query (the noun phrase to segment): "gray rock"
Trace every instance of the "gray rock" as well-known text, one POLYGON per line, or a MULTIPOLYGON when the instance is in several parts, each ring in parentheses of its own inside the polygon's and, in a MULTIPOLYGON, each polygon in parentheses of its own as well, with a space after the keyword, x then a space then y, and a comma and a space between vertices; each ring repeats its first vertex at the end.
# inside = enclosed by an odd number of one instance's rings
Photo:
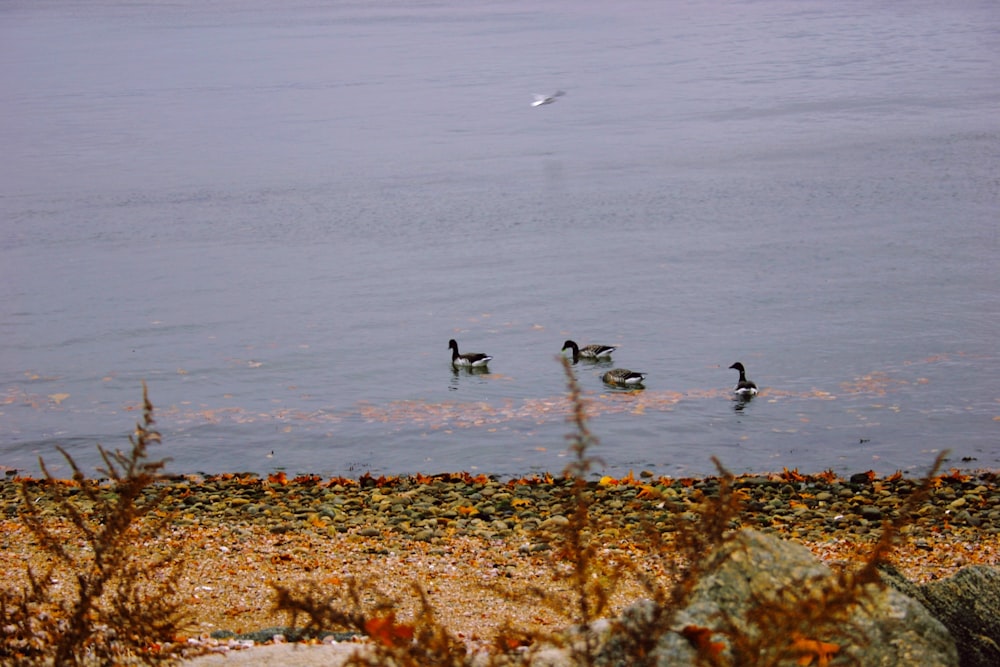
POLYGON ((926 607, 925 600, 920 587, 912 582, 901 572, 893 565, 889 563, 883 563, 878 566, 880 575, 883 582, 903 594, 921 603, 926 607))
MULTIPOLYGON (((828 655, 831 665, 859 665, 863 667, 958 667, 958 657, 952 636, 922 605, 894 589, 868 584, 861 604, 837 607, 834 603, 838 589, 836 575, 803 546, 745 529, 715 554, 689 597, 687 606, 673 614, 647 600, 636 603, 610 624, 601 639, 596 665, 654 665, 658 667, 687 667, 699 664, 691 629, 718 649, 720 664, 741 665, 768 664, 793 667, 803 654, 781 653, 781 642, 796 636, 840 647, 828 655)), ((547 664, 573 665, 574 661, 557 662, 549 652, 547 664)), ((814 656, 813 664, 820 664, 819 656, 814 656)))
POLYGON ((963 569, 950 578, 929 583, 919 587, 923 603, 934 617, 946 626, 957 644, 961 667, 995 667, 1000 664, 1000 569, 987 566, 975 566, 963 569))

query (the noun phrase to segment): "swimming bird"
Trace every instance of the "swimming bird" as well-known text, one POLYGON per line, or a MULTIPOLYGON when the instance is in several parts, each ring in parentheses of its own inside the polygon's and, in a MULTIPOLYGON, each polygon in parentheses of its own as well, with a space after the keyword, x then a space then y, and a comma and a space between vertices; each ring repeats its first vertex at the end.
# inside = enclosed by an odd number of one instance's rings
POLYGON ((566 95, 564 91, 559 90, 549 96, 535 94, 535 101, 530 105, 533 107, 538 107, 544 105, 550 104, 555 102, 557 98, 566 95))
POLYGON ((739 371, 739 380, 734 390, 735 393, 744 397, 754 396, 759 392, 756 384, 746 378, 745 369, 741 362, 736 362, 729 367, 739 371))
POLYGON ((610 359, 611 354, 618 346, 595 344, 588 345, 581 348, 573 340, 566 340, 561 350, 571 349, 573 354, 573 364, 577 363, 580 358, 591 359, 595 360, 602 359, 610 359))
POLYGON ((605 383, 613 385, 632 386, 640 386, 646 377, 646 373, 633 371, 626 369, 617 368, 608 371, 602 375, 602 379, 605 383))
POLYGON ((459 354, 457 341, 452 338, 449 342, 449 347, 452 351, 452 364, 455 366, 463 366, 480 368, 486 366, 493 357, 483 353, 471 353, 459 354))

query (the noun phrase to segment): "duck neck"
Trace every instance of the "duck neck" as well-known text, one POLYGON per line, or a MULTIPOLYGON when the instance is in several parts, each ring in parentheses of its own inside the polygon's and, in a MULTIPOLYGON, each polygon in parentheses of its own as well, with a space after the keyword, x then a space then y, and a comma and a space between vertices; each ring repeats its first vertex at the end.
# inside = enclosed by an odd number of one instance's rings
POLYGON ((574 364, 578 363, 579 357, 579 346, 572 341, 567 341, 567 345, 563 347, 564 351, 568 346, 570 348, 572 355, 572 363, 574 364))

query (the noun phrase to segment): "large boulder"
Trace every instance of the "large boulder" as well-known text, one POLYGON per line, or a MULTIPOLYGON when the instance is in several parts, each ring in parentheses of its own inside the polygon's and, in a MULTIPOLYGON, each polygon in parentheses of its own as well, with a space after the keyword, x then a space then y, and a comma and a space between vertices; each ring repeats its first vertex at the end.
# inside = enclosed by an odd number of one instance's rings
MULTIPOLYGON (((849 586, 802 545, 744 529, 714 555, 689 596, 686 606, 673 614, 649 601, 641 601, 628 608, 622 616, 603 626, 595 663, 599 665, 655 665, 659 667, 692 667, 698 663, 698 646, 703 658, 710 654, 719 664, 738 665, 769 664, 792 667, 800 665, 859 665, 865 667, 957 667, 959 662, 954 641, 948 631, 921 604, 891 588, 869 583, 860 590, 849 586)), ((539 664, 576 665, 567 651, 559 658, 550 649, 539 664)))
POLYGON ((955 639, 962 667, 995 667, 1000 665, 1000 569, 986 566, 976 566, 963 569, 950 578, 936 581, 920 586, 921 600, 933 616, 946 626, 955 639))

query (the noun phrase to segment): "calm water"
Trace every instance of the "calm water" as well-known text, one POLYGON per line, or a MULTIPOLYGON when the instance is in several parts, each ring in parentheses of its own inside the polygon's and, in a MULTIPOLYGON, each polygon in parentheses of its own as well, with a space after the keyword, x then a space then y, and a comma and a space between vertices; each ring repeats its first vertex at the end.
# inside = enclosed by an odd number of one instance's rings
POLYGON ((715 455, 735 471, 923 471, 939 449, 949 448, 956 468, 1000 467, 1000 242, 1000 10, 994 1, 904 3, 769 1, 719 3, 493 2, 96 2, 6 1, 0 9, 0 467, 36 473, 38 455, 55 465, 60 444, 91 469, 97 443, 124 448, 146 380, 173 472, 285 471, 351 475, 470 470, 508 475, 561 470, 566 463, 565 378, 555 358, 564 339, 620 345, 613 364, 650 373, 644 392, 608 392, 598 379, 605 366, 577 367, 607 473, 704 474, 715 455), (488 375, 452 372, 446 342, 454 336, 464 350, 494 355, 488 375), (745 407, 731 399, 739 359, 763 392, 745 407), (567 90, 556 104, 531 109, 532 95, 567 90))

